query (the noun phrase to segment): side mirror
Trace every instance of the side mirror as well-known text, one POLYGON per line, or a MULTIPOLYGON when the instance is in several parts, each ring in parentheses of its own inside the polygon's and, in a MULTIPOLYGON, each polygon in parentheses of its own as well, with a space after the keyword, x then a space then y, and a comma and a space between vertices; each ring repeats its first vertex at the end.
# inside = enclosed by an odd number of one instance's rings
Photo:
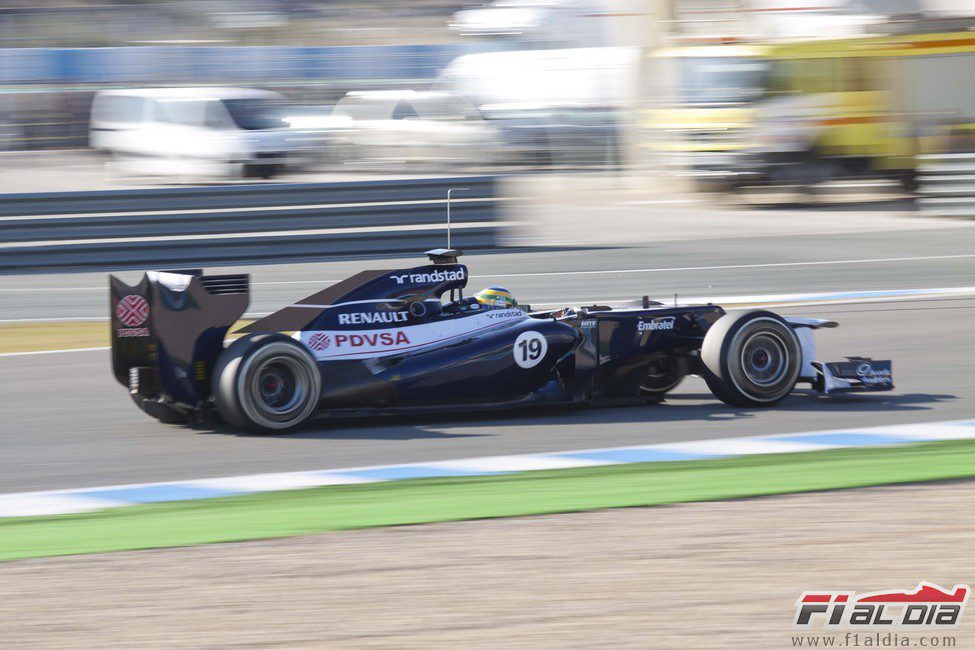
POLYGON ((422 319, 427 317, 441 315, 443 306, 439 300, 425 300, 411 303, 409 307, 410 316, 415 319, 422 319))

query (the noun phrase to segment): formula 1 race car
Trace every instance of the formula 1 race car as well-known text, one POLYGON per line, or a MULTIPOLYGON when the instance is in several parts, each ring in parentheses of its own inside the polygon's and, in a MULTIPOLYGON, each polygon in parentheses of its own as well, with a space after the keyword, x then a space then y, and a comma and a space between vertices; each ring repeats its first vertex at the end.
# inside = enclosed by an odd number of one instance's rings
POLYGON ((235 426, 269 434, 291 431, 314 416, 342 416, 563 404, 614 404, 658 402, 688 374, 700 374, 716 397, 735 407, 768 407, 780 402, 802 381, 822 393, 892 390, 891 362, 854 357, 834 364, 815 361, 812 331, 837 326, 833 321, 805 318, 785 318, 767 310, 726 311, 717 305, 664 305, 644 297, 630 306, 589 305, 548 311, 482 304, 463 295, 469 270, 457 261, 460 251, 439 248, 427 253, 432 263, 414 268, 364 271, 237 330, 239 337, 227 346, 224 336, 249 306, 249 278, 245 275, 203 275, 200 270, 148 272, 135 287, 110 276, 113 374, 146 413, 164 422, 207 422, 212 414, 235 426))

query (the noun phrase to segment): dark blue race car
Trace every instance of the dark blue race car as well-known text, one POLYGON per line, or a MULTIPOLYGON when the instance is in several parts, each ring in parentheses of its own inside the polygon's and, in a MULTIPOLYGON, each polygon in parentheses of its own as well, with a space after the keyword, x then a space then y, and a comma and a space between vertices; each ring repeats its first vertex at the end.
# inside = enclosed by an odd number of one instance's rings
POLYGON ((405 269, 363 271, 236 331, 233 343, 224 341, 229 328, 244 314, 249 302, 249 278, 245 275, 203 275, 200 270, 150 272, 134 287, 110 276, 113 373, 143 411, 164 422, 207 422, 216 415, 230 424, 263 433, 287 433, 316 416, 342 416, 563 404, 618 404, 658 402, 688 374, 702 375, 717 398, 736 407, 768 407, 780 402, 802 381, 824 395, 845 390, 892 390, 891 362, 854 357, 839 363, 819 363, 814 357, 812 330, 837 326, 835 322, 817 319, 784 318, 767 310, 727 311, 714 304, 666 306, 643 297, 630 306, 588 305, 541 312, 522 307, 486 305, 462 294, 468 279, 467 267, 458 263, 459 251, 440 249, 428 252, 431 264, 405 269))

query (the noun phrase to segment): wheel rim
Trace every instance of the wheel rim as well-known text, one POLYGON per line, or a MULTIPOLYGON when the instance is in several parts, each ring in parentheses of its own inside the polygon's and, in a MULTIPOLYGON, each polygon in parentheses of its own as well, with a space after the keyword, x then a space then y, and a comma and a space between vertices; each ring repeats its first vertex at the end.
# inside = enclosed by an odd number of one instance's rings
POLYGON ((306 388, 299 375, 296 375, 293 364, 275 361, 266 364, 258 369, 258 379, 256 384, 263 407, 269 411, 278 414, 286 413, 292 409, 296 403, 302 400, 306 388))
POLYGON ((756 385, 766 387, 771 386, 778 382, 785 373, 787 369, 789 355, 780 339, 767 333, 761 333, 749 337, 744 343, 742 348, 741 359, 742 370, 750 382, 756 385))
POLYGON ((320 390, 320 377, 313 361, 303 358, 302 353, 291 345, 271 343, 246 360, 240 372, 238 388, 241 408, 250 420, 261 427, 279 430, 296 426, 306 419, 317 404, 320 390))
POLYGON ((737 388, 751 399, 758 402, 772 402, 778 400, 793 389, 800 370, 798 354, 799 349, 793 333, 776 320, 762 318, 754 320, 737 334, 730 350, 728 361, 730 378, 737 388))

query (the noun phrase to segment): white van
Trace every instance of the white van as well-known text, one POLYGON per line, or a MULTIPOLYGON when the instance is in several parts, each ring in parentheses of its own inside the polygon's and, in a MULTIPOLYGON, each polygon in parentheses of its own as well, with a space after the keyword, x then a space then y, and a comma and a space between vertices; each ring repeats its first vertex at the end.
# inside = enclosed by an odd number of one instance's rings
POLYGON ((346 146, 334 145, 344 163, 366 162, 375 163, 404 162, 433 164, 439 167, 462 164, 491 164, 501 160, 502 136, 497 126, 484 120, 471 102, 462 96, 443 92, 406 90, 390 91, 357 91, 347 93, 334 107, 331 117, 336 125, 343 119, 349 120, 345 132, 346 146))
POLYGON ((210 175, 270 178, 283 169, 294 150, 287 124, 281 118, 286 99, 281 95, 270 91, 233 88, 158 88, 99 91, 94 98, 91 113, 89 143, 94 149, 111 154, 118 169, 130 173, 174 175, 210 175))

